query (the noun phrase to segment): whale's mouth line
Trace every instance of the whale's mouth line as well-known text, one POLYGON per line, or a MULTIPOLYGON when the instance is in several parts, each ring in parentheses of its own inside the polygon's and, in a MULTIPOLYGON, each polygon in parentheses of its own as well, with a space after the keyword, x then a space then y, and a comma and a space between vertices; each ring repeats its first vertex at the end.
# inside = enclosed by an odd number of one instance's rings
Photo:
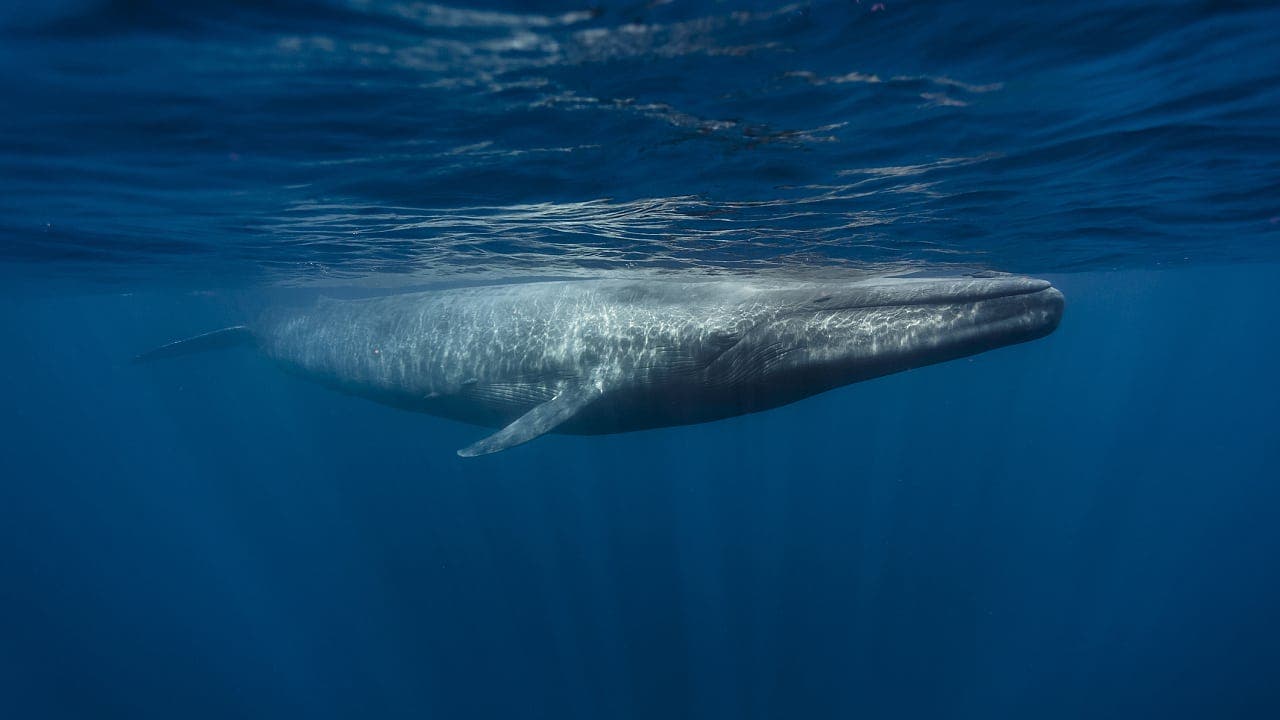
POLYGON ((918 299, 907 299, 897 302, 886 302, 861 307, 903 307, 925 305, 964 305, 1023 296, 1034 295, 1052 290, 1052 286, 1047 284, 1043 287, 1021 287, 962 296, 950 297, 930 297, 918 299))
POLYGON ((917 297, 885 298, 873 301, 825 304, 821 298, 810 307, 796 309, 786 315, 797 315, 818 312, 834 312, 881 309, 904 307, 967 305, 1019 297, 1045 294, 1048 298, 1056 291, 1050 283, 1044 281, 1043 284, 1004 287, 983 292, 976 292, 966 295, 928 295, 917 297))
POLYGON ((946 305, 953 304, 970 305, 1009 300, 1017 298, 1025 298, 1027 302, 1023 309, 1024 313, 1034 312, 1041 306, 1036 301, 1038 295, 1044 304, 1051 304, 1056 296, 1060 296, 1060 292, 1050 284, 1044 287, 1038 288, 1019 289, 948 302, 930 303, 924 304, 931 304, 946 305))
POLYGON ((996 292, 989 294, 982 295, 975 300, 967 300, 971 302, 985 300, 998 299, 1043 293, 1053 289, 1051 284, 1045 283, 1044 287, 1028 287, 1011 289, 1005 292, 996 292))

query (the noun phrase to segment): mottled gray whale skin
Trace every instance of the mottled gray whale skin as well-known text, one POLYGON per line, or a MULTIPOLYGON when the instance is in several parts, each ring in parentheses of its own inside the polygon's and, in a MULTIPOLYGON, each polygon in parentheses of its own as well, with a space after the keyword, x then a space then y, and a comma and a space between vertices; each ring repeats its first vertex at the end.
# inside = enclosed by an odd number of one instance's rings
POLYGON ((968 277, 943 279, 873 279, 849 282, 754 279, 681 281, 616 279, 526 283, 417 293, 356 300, 323 300, 310 309, 270 312, 255 326, 229 328, 167 345, 138 357, 145 360, 250 342, 292 370, 331 387, 383 403, 502 430, 458 452, 463 457, 490 453, 523 443, 545 433, 604 434, 704 422, 777 407, 840 386, 1041 337, 1056 329, 1064 309, 1063 295, 1046 281, 1021 277, 968 277))

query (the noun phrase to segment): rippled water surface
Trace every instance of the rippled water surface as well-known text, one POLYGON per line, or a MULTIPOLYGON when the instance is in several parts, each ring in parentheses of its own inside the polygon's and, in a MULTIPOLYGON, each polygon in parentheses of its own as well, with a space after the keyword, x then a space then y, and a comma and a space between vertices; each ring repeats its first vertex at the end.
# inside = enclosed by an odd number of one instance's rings
POLYGON ((964 2, 675 3, 465 7, 386 1, 157 3, 121 0, 8 7, 0 17, 0 88, 8 107, 0 124, 0 258, 45 273, 79 273, 99 281, 365 281, 391 285, 458 275, 592 274, 602 270, 767 268, 785 266, 943 264, 1029 272, 1273 260, 1280 223, 1280 45, 1273 40, 1280 13, 1270 2, 1023 4, 964 2))

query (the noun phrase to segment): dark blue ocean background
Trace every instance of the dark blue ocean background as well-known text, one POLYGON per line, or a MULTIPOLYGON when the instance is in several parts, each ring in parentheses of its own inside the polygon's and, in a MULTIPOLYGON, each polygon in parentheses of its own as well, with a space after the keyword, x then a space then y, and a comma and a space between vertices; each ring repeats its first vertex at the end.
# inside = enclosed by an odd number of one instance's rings
POLYGON ((8 2, 0 11, 0 718, 1278 718, 1280 707, 1280 10, 1275 2, 678 2, 446 6, 405 0, 8 2), (1030 343, 845 388, 770 412, 699 426, 599 437, 551 437, 470 462, 453 454, 488 431, 327 392, 242 349, 135 367, 129 357, 164 341, 239 322, 262 303, 536 277, 815 272, 1019 272, 1049 278, 1067 295, 1067 315, 1055 335, 1030 343))

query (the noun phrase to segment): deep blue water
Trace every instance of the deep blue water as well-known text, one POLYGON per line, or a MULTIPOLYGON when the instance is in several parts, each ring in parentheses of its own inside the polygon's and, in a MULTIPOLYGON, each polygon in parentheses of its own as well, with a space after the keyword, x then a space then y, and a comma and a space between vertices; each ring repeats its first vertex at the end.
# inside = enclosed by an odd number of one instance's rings
POLYGON ((1273 3, 659 3, 453 7, 411 2, 116 2, 5 3, 0 19, 0 348, 0 717, 819 717, 1280 717, 1280 419, 1276 295, 1280 282, 1280 9, 1273 3), (841 389, 777 410, 710 424, 604 437, 552 437, 467 462, 453 454, 487 431, 331 393, 240 349, 139 367, 130 356, 172 338, 240 322, 263 302, 530 277, 668 273, 813 272, 1004 270, 1047 277, 1068 296, 1062 327, 1042 340, 841 389))

